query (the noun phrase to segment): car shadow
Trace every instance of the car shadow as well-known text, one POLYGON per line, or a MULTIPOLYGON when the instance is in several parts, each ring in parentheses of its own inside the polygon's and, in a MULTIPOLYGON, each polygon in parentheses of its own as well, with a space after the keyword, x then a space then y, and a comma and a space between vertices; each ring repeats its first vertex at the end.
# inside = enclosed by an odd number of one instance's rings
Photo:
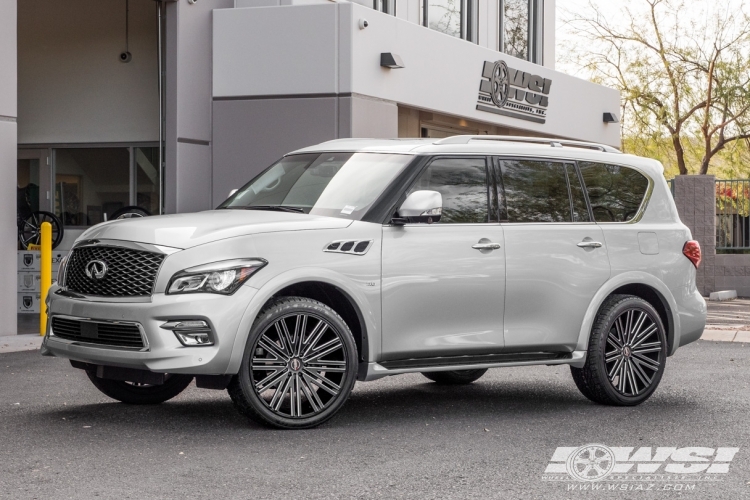
MULTIPOLYGON (((485 424, 490 422, 495 424, 523 419, 545 419, 573 413, 589 419, 593 415, 604 420, 623 418, 656 418, 679 422, 705 410, 688 392, 657 394, 638 407, 612 407, 595 404, 580 395, 574 386, 557 382, 488 380, 465 386, 443 386, 428 382, 394 386, 380 382, 359 385, 339 414, 319 428, 331 430, 361 426, 373 427, 386 426, 390 428, 434 421, 485 424)), ((196 434, 232 431, 270 430, 240 415, 225 392, 201 390, 192 386, 174 400, 158 405, 127 405, 113 401, 42 409, 29 416, 26 425, 35 423, 44 427, 45 432, 74 423, 90 426, 116 427, 120 431, 136 430, 140 432, 179 430, 196 434)))

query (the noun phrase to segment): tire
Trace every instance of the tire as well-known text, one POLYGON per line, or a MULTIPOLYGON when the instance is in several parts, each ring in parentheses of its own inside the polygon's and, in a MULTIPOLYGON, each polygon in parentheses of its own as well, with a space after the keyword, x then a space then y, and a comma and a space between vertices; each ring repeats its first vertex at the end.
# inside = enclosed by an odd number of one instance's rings
POLYGON ((586 361, 582 368, 571 367, 571 374, 576 385, 582 394, 596 403, 618 406, 635 406, 647 400, 655 391, 662 377, 666 365, 667 351, 666 331, 659 315, 652 305, 641 298, 631 295, 612 295, 603 304, 596 316, 590 338, 586 361))
POLYGON ((487 371, 487 369, 474 369, 470 370, 460 370, 431 372, 423 372, 422 375, 434 382, 440 385, 464 385, 472 383, 482 377, 487 371))
POLYGON ((350 394, 356 379, 358 363, 356 344, 348 326, 334 310, 321 302, 301 297, 288 297, 274 300, 259 313, 248 338, 240 370, 228 387, 229 395, 239 412, 259 423, 276 428, 291 429, 311 428, 321 424, 335 415, 343 406, 350 394))
POLYGON ((104 379, 97 377, 94 371, 86 370, 87 375, 96 388, 109 397, 119 401, 123 403, 140 405, 157 404, 161 403, 173 398, 182 392, 191 382, 193 377, 189 375, 182 375, 172 374, 168 376, 164 384, 158 385, 139 385, 127 382, 116 380, 104 379))
POLYGON ((129 206, 120 209, 114 212, 109 220, 136 218, 147 217, 151 215, 148 211, 140 207, 136 206, 129 206))
POLYGON ((55 214, 44 211, 37 211, 31 213, 19 223, 18 234, 18 238, 22 249, 26 250, 30 244, 39 245, 41 242, 41 224, 48 221, 52 227, 52 249, 54 249, 61 243, 64 234, 64 230, 62 222, 55 214))

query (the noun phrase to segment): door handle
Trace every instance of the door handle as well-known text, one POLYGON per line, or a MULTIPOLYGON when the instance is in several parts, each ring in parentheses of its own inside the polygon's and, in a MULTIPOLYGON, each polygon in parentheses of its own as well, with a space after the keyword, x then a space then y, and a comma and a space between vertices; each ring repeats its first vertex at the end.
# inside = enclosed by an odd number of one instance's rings
POLYGON ((501 245, 497 243, 479 243, 472 245, 473 250, 474 249, 481 250, 493 250, 500 249, 501 245))
POLYGON ((583 248, 598 248, 602 247, 602 243, 595 241, 583 241, 579 243, 578 242, 577 246, 583 248))

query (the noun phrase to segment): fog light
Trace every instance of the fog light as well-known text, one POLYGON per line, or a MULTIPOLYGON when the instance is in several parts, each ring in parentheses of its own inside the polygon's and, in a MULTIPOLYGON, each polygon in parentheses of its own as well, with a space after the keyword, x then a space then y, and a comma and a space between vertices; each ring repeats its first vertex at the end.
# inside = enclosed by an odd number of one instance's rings
POLYGON ((172 331, 183 346, 209 346, 214 344, 212 337, 212 331, 206 321, 200 320, 185 320, 181 321, 169 321, 160 327, 172 331))
POLYGON ((176 335, 183 345, 189 346, 208 345, 212 345, 213 343, 210 338, 209 334, 204 332, 196 333, 191 333, 182 331, 175 331, 175 335, 176 335))

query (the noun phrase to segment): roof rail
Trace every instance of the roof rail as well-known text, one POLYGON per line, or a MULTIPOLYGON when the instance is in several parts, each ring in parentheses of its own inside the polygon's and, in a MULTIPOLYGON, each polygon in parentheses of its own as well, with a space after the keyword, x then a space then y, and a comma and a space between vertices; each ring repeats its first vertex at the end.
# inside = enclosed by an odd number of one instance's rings
POLYGON ((603 152, 614 153, 622 153, 617 149, 607 145, 588 142, 559 139, 516 136, 473 135, 458 135, 444 138, 433 143, 437 145, 456 144, 467 144, 472 141, 479 140, 505 142, 515 142, 541 144, 547 144, 552 147, 573 147, 596 150, 603 152))

